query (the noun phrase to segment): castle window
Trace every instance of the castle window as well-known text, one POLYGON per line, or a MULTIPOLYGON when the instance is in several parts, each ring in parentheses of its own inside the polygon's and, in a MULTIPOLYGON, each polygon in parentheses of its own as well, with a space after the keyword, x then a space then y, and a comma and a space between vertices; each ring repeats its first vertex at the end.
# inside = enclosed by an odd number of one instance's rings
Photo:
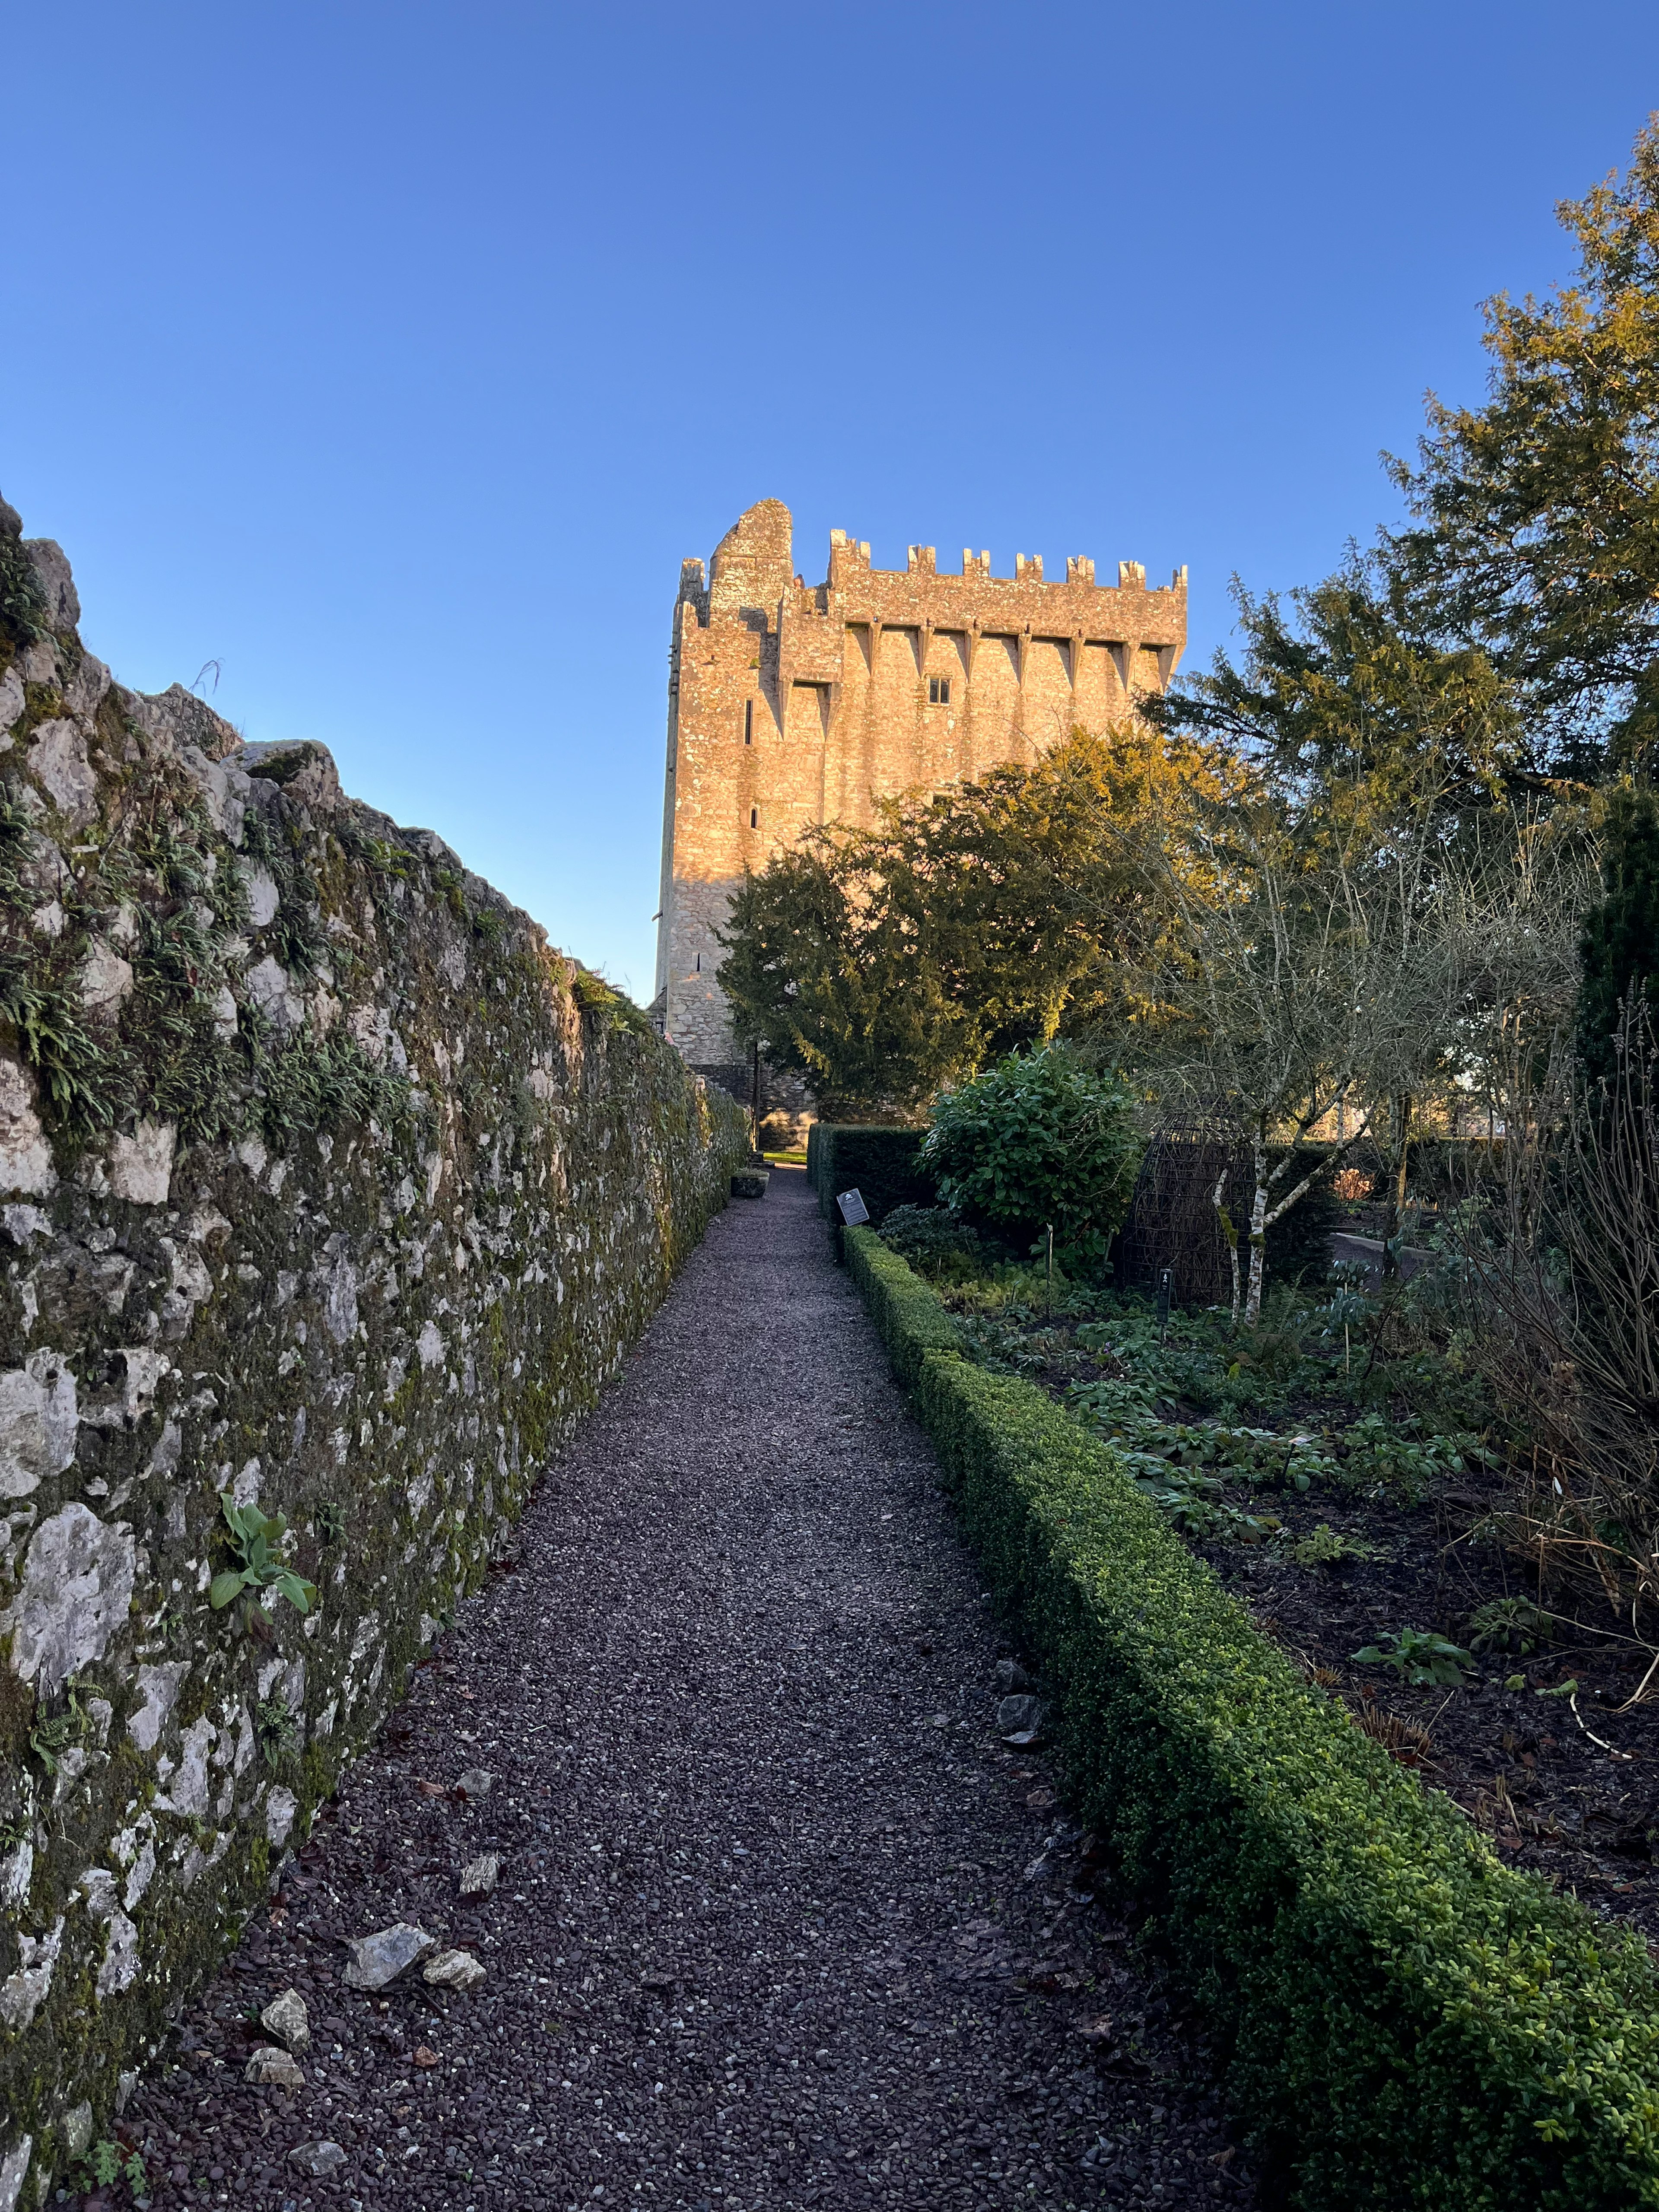
POLYGON ((931 677, 928 680, 928 698, 931 704, 949 704, 951 695, 951 681, 948 678, 931 677))
POLYGON ((752 741, 753 714, 753 702, 751 698, 744 702, 744 744, 750 744, 752 741))
POLYGON ((758 826, 758 808, 751 807, 750 814, 750 827, 756 830, 758 826))

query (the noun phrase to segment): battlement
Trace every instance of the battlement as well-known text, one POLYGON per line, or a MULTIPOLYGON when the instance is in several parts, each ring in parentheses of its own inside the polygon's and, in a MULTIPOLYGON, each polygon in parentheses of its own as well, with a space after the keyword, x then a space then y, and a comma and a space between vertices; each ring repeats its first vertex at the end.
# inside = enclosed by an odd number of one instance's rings
POLYGON ((1144 564, 1120 560, 1115 586, 1100 584, 1092 556, 1068 556, 1063 579, 1046 580, 1041 556, 1016 553, 1012 576, 993 574, 990 552, 963 549, 960 574, 940 574, 935 546, 910 544, 902 569, 875 567, 869 543, 832 529, 826 578, 810 586, 793 569, 792 517, 782 502, 767 499, 747 509, 720 540, 706 570, 700 558, 683 562, 672 641, 659 978, 665 1030, 696 1066, 726 1067, 735 1054, 714 975, 722 956, 719 936, 733 888, 815 823, 872 822, 883 799, 976 778, 1004 763, 1031 762, 1078 726, 1103 731, 1134 714, 1138 698, 1168 687, 1187 641, 1187 570, 1177 568, 1169 586, 1148 590, 1144 564))

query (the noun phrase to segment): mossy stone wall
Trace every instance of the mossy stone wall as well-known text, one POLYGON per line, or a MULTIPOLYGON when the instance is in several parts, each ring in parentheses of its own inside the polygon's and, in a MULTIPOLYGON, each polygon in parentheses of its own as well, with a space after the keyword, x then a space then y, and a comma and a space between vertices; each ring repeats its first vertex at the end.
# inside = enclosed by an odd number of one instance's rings
POLYGON ((462 1595, 473 1588, 542 1470, 615 1373, 747 1156, 741 1109, 693 1077, 630 1006, 567 959, 429 833, 406 830, 343 797, 322 747, 252 748, 185 691, 148 699, 120 689, 79 642, 69 570, 55 547, 26 542, 0 502, 0 2212, 44 2197, 75 2136, 102 2135, 174 2008, 211 1967, 462 1595), (271 1589, 214 1607, 212 1582, 242 1565, 223 1499, 286 1516, 276 1556, 318 1592, 308 1614, 271 1589))

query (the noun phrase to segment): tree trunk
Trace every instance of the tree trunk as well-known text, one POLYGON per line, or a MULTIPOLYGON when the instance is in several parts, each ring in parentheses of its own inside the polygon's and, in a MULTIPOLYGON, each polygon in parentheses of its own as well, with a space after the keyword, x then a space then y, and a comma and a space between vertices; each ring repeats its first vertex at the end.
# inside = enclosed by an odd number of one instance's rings
POLYGON ((1241 1285, 1237 1232, 1225 1204, 1225 1192, 1231 1169, 1231 1154, 1224 1164, 1213 1194, 1213 1203, 1229 1251, 1231 1279, 1231 1325, 1236 1331, 1239 1322, 1241 1285))
POLYGON ((1382 1273, 1385 1280, 1398 1273, 1397 1243, 1405 1206, 1408 1176, 1410 1125, 1413 1103, 1411 1094, 1401 1094, 1393 1102, 1395 1154, 1390 1168, 1384 1226, 1382 1273))
POLYGON ((1254 1328, 1258 1323, 1265 1276, 1265 1250, 1268 1191, 1267 1146, 1262 1135, 1258 1130, 1253 1140, 1254 1191, 1250 1221, 1249 1287, 1245 1303, 1244 1326, 1254 1328))

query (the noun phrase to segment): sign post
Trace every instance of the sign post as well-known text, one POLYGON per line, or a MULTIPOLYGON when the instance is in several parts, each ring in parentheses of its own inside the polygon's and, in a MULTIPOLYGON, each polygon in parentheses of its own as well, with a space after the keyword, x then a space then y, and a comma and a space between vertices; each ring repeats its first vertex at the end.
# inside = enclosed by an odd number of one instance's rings
POLYGON ((866 1224, 871 1218, 859 1190, 855 1188, 837 1195, 836 1202, 840 1211, 843 1224, 847 1226, 866 1224))

